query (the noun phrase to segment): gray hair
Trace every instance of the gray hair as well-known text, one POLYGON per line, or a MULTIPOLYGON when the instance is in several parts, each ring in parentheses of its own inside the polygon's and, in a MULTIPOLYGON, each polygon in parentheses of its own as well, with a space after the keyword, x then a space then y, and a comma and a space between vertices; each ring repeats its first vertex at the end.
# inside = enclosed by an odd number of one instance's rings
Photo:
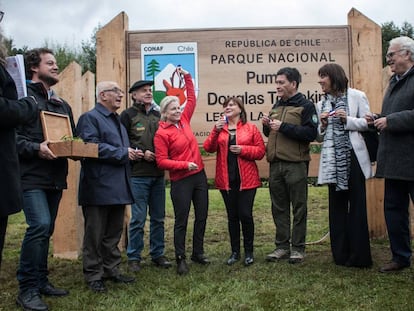
POLYGON ((400 49, 404 49, 410 52, 411 56, 411 61, 414 61, 414 41, 412 38, 405 36, 400 36, 402 37, 397 37, 390 40, 390 46, 393 45, 399 45, 400 47, 400 49))
POLYGON ((112 81, 101 81, 103 82, 98 82, 96 86, 96 98, 99 102, 100 98, 100 93, 104 90, 113 87, 116 83, 112 81))
POLYGON ((161 115, 160 120, 162 121, 166 121, 166 111, 168 107, 171 103, 175 102, 179 103, 179 98, 176 96, 165 96, 160 103, 160 111, 161 115))

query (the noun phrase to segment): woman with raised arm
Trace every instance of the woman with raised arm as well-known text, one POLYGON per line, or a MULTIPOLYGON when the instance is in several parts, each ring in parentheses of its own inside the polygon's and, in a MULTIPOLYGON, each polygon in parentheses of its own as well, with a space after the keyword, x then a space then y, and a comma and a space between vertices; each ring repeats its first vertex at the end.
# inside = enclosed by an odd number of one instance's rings
POLYGON ((161 117, 158 129, 154 137, 154 141, 157 165, 161 169, 169 171, 171 183, 171 197, 175 214, 174 233, 174 243, 177 266, 177 273, 181 275, 190 272, 186 262, 185 243, 188 219, 191 202, 194 204, 195 216, 193 238, 192 261, 203 265, 209 264, 209 260, 204 256, 204 236, 208 210, 208 190, 207 179, 197 141, 190 126, 190 121, 195 109, 196 103, 195 93, 191 75, 181 67, 177 67, 177 73, 184 78, 187 95, 187 101, 182 112, 179 98, 175 96, 167 96, 161 101, 160 106, 161 117))

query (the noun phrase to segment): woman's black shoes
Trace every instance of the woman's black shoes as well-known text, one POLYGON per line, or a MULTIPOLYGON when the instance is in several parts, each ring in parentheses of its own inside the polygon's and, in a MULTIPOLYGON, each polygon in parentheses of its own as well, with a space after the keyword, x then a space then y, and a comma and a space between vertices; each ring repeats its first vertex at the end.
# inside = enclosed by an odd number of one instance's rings
MULTIPOLYGON (((229 258, 227 259, 226 264, 230 266, 234 264, 238 261, 240 260, 240 253, 236 252, 233 252, 229 258)), ((247 266, 249 266, 253 264, 254 262, 254 258, 252 253, 246 253, 244 261, 244 265, 247 266)))
POLYGON ((254 263, 254 259, 253 254, 246 254, 245 258, 244 263, 245 266, 249 266, 253 264, 254 263))
POLYGON ((231 265, 232 265, 238 261, 239 261, 240 258, 240 254, 237 252, 233 252, 226 262, 226 264, 230 266, 231 265))

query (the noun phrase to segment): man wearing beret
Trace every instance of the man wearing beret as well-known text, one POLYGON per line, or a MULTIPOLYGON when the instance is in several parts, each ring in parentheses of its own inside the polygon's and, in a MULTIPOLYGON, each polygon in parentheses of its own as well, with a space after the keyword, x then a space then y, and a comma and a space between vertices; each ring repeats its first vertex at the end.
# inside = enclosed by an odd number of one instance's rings
POLYGON ((142 150, 144 154, 143 158, 133 162, 131 178, 131 185, 135 203, 131 205, 131 217, 129 229, 129 241, 127 249, 128 263, 129 269, 133 272, 137 272, 141 269, 142 255, 142 251, 144 247, 144 227, 148 212, 150 219, 150 239, 149 251, 152 261, 157 267, 167 268, 171 267, 171 263, 166 259, 164 252, 165 185, 164 176, 164 171, 158 169, 155 160, 154 146, 153 141, 160 117, 159 106, 153 102, 153 98, 152 89, 153 81, 145 80, 141 80, 134 83, 129 91, 133 101, 133 105, 121 113, 121 121, 127 129, 131 147, 142 150))

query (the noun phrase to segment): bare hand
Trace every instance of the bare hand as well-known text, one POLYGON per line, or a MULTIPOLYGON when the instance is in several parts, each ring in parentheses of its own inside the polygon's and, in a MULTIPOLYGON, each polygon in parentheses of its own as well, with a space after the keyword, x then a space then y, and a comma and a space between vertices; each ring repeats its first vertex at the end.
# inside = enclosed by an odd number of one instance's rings
POLYGON ((336 117, 339 117, 340 118, 342 123, 346 123, 347 119, 347 114, 345 110, 341 109, 337 109, 335 112, 336 117))
POLYGON ((130 148, 129 146, 128 151, 128 156, 129 160, 134 161, 135 161, 144 157, 144 154, 142 150, 138 149, 130 148))
POLYGON ((227 121, 226 117, 222 116, 216 123, 215 126, 217 131, 220 132, 223 128, 225 125, 227 121))
POLYGON ((381 117, 379 118, 374 121, 374 126, 380 131, 381 131, 387 128, 387 118, 385 117, 381 117))
POLYGON ((364 116, 364 117, 367 122, 368 125, 372 125, 372 126, 374 125, 374 121, 378 118, 378 115, 374 113, 370 113, 372 112, 368 113, 364 116))
POLYGON ((263 115, 262 120, 262 124, 268 126, 270 121, 270 119, 268 115, 263 115))
POLYGON ((241 153, 241 151, 242 147, 239 145, 231 145, 229 148, 229 149, 233 154, 237 154, 237 155, 241 153))
POLYGON ((49 141, 43 141, 40 145, 40 149, 38 152, 38 156, 43 159, 49 160, 53 160, 57 158, 57 156, 48 148, 49 141))
POLYGON ((269 121, 269 125, 272 130, 278 131, 282 123, 280 120, 274 119, 269 121))
POLYGON ((144 156, 143 156, 146 161, 151 162, 155 161, 155 153, 149 150, 146 150, 144 154, 144 156))
POLYGON ((179 74, 183 74, 184 75, 190 73, 184 69, 180 66, 178 66, 177 65, 176 70, 179 74))
POLYGON ((191 171, 196 170, 198 169, 198 165, 197 164, 193 162, 189 162, 188 166, 188 170, 191 171))
POLYGON ((326 128, 328 125, 328 117, 329 113, 328 112, 324 112, 320 114, 320 118, 321 126, 322 128, 326 128))

